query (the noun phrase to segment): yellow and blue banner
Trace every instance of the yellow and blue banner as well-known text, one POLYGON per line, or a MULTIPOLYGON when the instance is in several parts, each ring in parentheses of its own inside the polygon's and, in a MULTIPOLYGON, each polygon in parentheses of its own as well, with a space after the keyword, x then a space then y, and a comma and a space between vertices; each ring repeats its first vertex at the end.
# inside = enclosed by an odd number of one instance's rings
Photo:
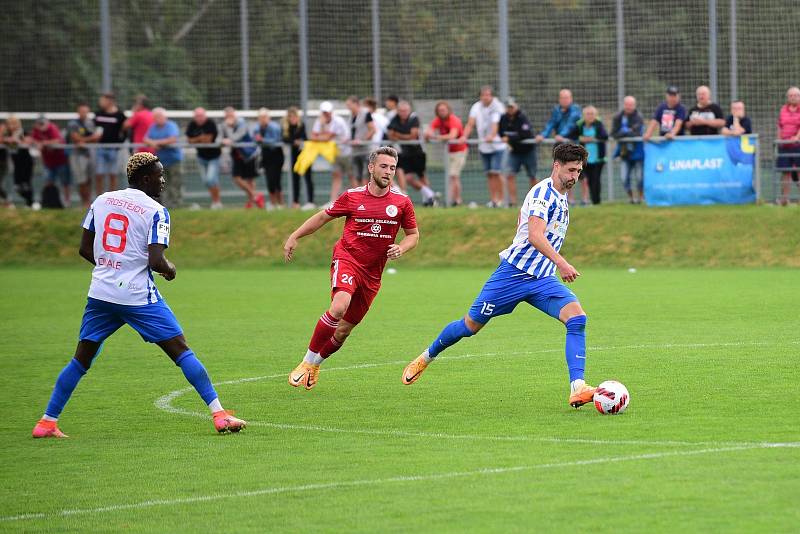
POLYGON ((644 178, 644 191, 647 204, 653 206, 728 204, 742 204, 755 202, 756 196, 754 185, 757 137, 752 136, 736 137, 684 138, 679 140, 645 143, 644 178))

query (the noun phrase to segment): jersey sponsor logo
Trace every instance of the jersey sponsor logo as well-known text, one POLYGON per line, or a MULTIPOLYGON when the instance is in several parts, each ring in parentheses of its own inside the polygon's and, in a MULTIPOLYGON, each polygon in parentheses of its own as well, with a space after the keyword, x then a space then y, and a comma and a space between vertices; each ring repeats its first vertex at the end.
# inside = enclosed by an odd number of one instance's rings
POLYGON ((567 226, 563 223, 562 223, 556 221, 552 223, 550 231, 551 233, 563 238, 566 236, 567 226))
POLYGON ((398 213, 398 209, 396 205, 391 204, 386 207, 386 214, 390 217, 395 217, 398 213))
POLYGON ((355 218, 355 221, 361 223, 377 223, 382 224, 397 225, 399 221, 384 219, 362 218, 355 218))
POLYGON ((365 211, 366 209, 364 205, 362 203, 357 209, 357 211, 365 211))
POLYGON ((546 200, 536 198, 531 200, 531 209, 540 209, 545 210, 548 208, 548 204, 546 200))
POLYGON ((372 233, 377 234, 378 234, 381 232, 382 228, 380 224, 373 224, 371 227, 371 229, 372 233))
POLYGON ((157 229, 156 234, 159 239, 164 238, 168 238, 170 233, 170 225, 160 221, 157 225, 157 229))

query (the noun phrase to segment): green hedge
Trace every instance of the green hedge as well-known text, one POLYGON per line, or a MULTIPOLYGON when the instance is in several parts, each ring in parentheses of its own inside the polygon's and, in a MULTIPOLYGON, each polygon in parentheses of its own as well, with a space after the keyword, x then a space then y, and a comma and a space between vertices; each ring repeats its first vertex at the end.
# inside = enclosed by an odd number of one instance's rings
MULTIPOLYGON (((800 267, 800 209, 768 206, 725 206, 652 209, 624 204, 572 209, 569 234, 562 252, 576 267, 765 267, 800 267)), ((286 210, 275 212, 232 210, 218 212, 175 210, 172 214, 172 245, 168 256, 182 267, 266 267, 282 264, 282 247, 285 237, 312 213, 286 210)), ((514 234, 517 210, 421 209, 417 212, 421 235, 420 247, 398 264, 419 267, 487 267, 497 263, 497 253, 508 245, 514 234)), ((83 212, 78 210, 33 212, 25 210, 0 211, 0 265, 55 266, 80 265, 82 261, 77 254, 83 212)), ((319 267, 328 265, 331 248, 341 232, 342 222, 334 221, 315 235, 302 239, 294 259, 298 265, 319 267)))

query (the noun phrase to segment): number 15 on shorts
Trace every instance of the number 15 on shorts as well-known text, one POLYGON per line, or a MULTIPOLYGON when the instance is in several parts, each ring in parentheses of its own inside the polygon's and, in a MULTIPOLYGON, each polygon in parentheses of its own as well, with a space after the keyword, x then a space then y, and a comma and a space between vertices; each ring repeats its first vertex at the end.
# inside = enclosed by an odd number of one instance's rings
POLYGON ((483 302, 483 304, 480 311, 481 315, 490 316, 491 316, 495 307, 495 304, 491 303, 483 302))

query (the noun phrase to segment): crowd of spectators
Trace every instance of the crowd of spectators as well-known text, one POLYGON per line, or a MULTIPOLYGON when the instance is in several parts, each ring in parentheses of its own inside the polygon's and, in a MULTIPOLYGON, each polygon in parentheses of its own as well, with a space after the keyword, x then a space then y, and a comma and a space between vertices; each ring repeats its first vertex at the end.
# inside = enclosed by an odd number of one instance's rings
MULTIPOLYGON (((162 107, 151 108, 145 95, 136 96, 127 117, 120 109, 113 94, 103 93, 93 114, 88 103, 77 104, 77 117, 69 121, 64 132, 42 114, 28 132, 13 114, 0 127, 0 202, 13 206, 4 184, 12 166, 14 189, 28 207, 69 207, 74 184, 82 205, 87 206, 95 195, 117 188, 121 157, 130 150, 121 143, 131 140, 138 150, 156 153, 164 166, 167 185, 160 201, 169 208, 182 206, 184 140, 195 148, 201 177, 211 199, 211 209, 221 209, 220 175, 227 172, 246 196, 246 207, 279 208, 286 204, 281 184, 286 161, 291 172, 292 208, 314 209, 314 183, 310 166, 297 173, 295 165, 309 141, 334 144, 329 203, 339 196, 346 175, 350 188, 367 183, 367 155, 379 144, 394 144, 399 153, 396 183, 401 190, 418 190, 426 207, 440 204, 441 194, 433 190, 427 175, 427 157, 423 142, 447 143, 448 197, 453 207, 463 203, 461 177, 473 141, 487 177, 488 207, 513 206, 519 201, 515 178, 524 169, 530 186, 538 181, 537 145, 550 138, 555 143, 571 141, 585 145, 589 155, 577 199, 570 194, 570 202, 585 205, 601 203, 603 168, 610 157, 621 161, 623 186, 632 204, 643 203, 644 143, 667 141, 681 135, 746 135, 754 131, 742 101, 731 102, 727 117, 707 86, 696 88, 695 102, 687 111, 677 86, 668 86, 663 101, 648 119, 638 110, 634 96, 625 96, 621 110, 613 116, 608 131, 595 105, 578 106, 570 89, 562 89, 546 123, 537 134, 531 119, 512 97, 501 103, 490 86, 483 86, 463 123, 446 99, 436 102, 433 120, 424 125, 409 101, 390 94, 381 109, 373 98, 348 97, 345 102, 347 115, 336 113, 331 102, 323 101, 309 134, 297 108, 289 107, 278 122, 267 108, 261 108, 253 125, 238 115, 234 107, 225 108, 223 121, 217 123, 199 106, 183 132, 162 107), (40 203, 36 202, 32 184, 34 164, 32 149, 40 154, 45 183, 40 203), (270 199, 257 191, 256 180, 263 173, 270 199), (609 155, 605 148, 609 137, 617 140, 615 153, 609 155), (305 203, 302 199, 301 181, 305 187, 305 203)), ((800 188, 800 88, 790 87, 778 118, 778 155, 776 166, 782 181, 779 204, 788 204, 793 182, 800 188)))

